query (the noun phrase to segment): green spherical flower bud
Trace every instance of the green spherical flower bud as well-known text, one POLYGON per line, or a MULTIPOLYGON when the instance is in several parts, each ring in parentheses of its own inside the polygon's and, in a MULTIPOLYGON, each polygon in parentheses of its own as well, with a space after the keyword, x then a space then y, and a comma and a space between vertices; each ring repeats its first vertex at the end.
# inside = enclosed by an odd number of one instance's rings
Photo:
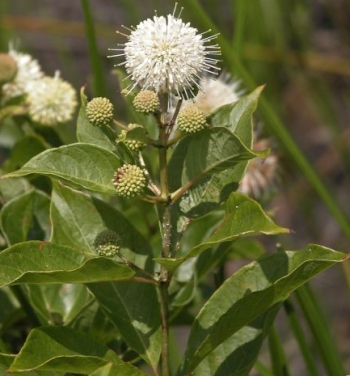
POLYGON ((95 249, 99 256, 112 257, 118 254, 120 247, 121 240, 119 236, 115 231, 109 230, 105 230, 97 235, 95 239, 94 244, 95 249))
POLYGON ((100 127, 105 125, 109 125, 113 119, 113 104, 106 98, 98 97, 93 99, 87 104, 86 109, 86 114, 90 123, 95 126, 99 126, 100 127))
POLYGON ((4 83, 11 82, 15 77, 17 73, 17 64, 15 60, 9 55, 4 53, 0 53, 0 85, 3 85, 4 83))
POLYGON ((124 164, 122 167, 118 168, 114 175, 114 177, 112 181, 115 187, 117 195, 128 198, 135 197, 141 195, 146 185, 146 179, 143 172, 141 168, 135 165, 128 164, 124 164))
POLYGON ((137 112, 145 114, 154 113, 158 111, 160 106, 160 104, 158 96, 155 92, 148 90, 142 90, 136 95, 134 99, 133 104, 137 112))
MULTIPOLYGON (((136 140, 126 139, 124 141, 125 144, 130 150, 135 151, 141 151, 146 145, 144 142, 136 140)), ((138 124, 129 124, 128 127, 129 129, 142 128, 143 128, 142 125, 138 124)), ((121 137, 125 136, 127 133, 126 129, 121 132, 121 137)))
POLYGON ((202 110, 201 110, 194 105, 189 105, 179 112, 177 119, 178 130, 188 133, 195 133, 205 128, 206 123, 206 119, 205 115, 202 110))

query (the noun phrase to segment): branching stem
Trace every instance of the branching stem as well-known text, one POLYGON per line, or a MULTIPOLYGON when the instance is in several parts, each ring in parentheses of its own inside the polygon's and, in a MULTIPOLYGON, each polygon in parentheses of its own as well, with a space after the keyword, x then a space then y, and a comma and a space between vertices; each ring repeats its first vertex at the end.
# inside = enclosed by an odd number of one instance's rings
MULTIPOLYGON (((159 205, 163 206, 160 212, 163 218, 160 218, 162 239, 162 248, 161 253, 163 258, 168 258, 170 254, 171 234, 171 215, 170 211, 171 207, 171 203, 169 195, 168 175, 167 154, 167 147, 168 135, 166 117, 167 117, 168 95, 164 94, 160 98, 162 109, 162 113, 158 123, 159 131, 158 144, 162 147, 158 148, 159 162, 160 196, 165 202, 159 205)), ((161 364, 162 376, 170 376, 169 361, 169 313, 168 309, 169 299, 168 291, 169 279, 169 275, 167 270, 163 265, 161 267, 158 286, 160 299, 162 327, 162 345, 161 364)))

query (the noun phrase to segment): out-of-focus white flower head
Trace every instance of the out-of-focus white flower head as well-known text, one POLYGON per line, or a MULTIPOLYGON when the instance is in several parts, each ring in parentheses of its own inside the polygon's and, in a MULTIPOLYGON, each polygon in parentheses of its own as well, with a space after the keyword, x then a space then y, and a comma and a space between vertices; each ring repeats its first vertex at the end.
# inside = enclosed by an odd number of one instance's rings
POLYGON ((152 90, 158 93, 172 93, 183 98, 190 98, 195 96, 194 89, 199 88, 198 79, 203 73, 218 70, 216 66, 218 61, 215 56, 221 54, 218 44, 209 44, 217 35, 204 37, 206 33, 198 34, 196 29, 185 23, 179 18, 181 13, 175 17, 176 5, 174 11, 166 17, 155 16, 142 22, 138 26, 128 29, 131 35, 124 35, 129 39, 122 48, 110 49, 121 52, 108 57, 115 57, 124 56, 126 61, 118 65, 125 65, 129 77, 134 83, 128 89, 132 89, 138 85, 143 89, 152 90))
POLYGON ((185 107, 190 104, 193 103, 207 116, 216 110, 220 107, 224 105, 236 102, 240 97, 242 93, 242 90, 239 90, 240 82, 234 79, 228 74, 221 74, 218 79, 214 79, 209 76, 202 77, 199 84, 201 88, 196 97, 191 100, 184 101, 182 106, 185 107))
POLYGON ((17 65, 17 73, 13 81, 2 86, 2 97, 4 101, 6 101, 12 98, 28 93, 28 88, 34 80, 35 81, 41 79, 44 75, 38 62, 34 59, 28 54, 21 53, 16 51, 11 47, 8 54, 16 61, 17 65))
POLYGON ((59 72, 56 72, 55 77, 50 77, 46 76, 39 80, 32 81, 28 89, 28 94, 27 101, 29 105, 29 115, 32 120, 46 126, 54 126, 60 123, 65 123, 71 119, 77 105, 77 97, 76 92, 70 84, 59 77, 59 72))
MULTIPOLYGON (((250 160, 245 174, 240 184, 238 191, 239 191, 255 199, 262 199, 274 189, 278 182, 279 163, 277 155, 272 151, 264 160, 257 158, 250 160)), ((261 140, 254 142, 254 149, 259 150, 265 149, 271 147, 269 139, 261 139, 261 140)))

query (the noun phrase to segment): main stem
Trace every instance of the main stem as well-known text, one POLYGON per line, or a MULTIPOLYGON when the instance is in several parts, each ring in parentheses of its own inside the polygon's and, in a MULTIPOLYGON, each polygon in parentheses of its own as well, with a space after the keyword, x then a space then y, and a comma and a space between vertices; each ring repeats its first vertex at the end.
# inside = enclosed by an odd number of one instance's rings
MULTIPOLYGON (((161 223, 162 235, 162 258, 168 258, 170 254, 171 221, 170 218, 170 205, 168 179, 167 152, 167 144, 166 121, 168 101, 168 95, 164 94, 161 98, 162 113, 161 117, 161 121, 159 125, 159 135, 158 140, 159 146, 160 191, 161 189, 160 195, 163 200, 164 198, 165 203, 160 205, 165 205, 160 212, 162 213, 161 223)), ((161 266, 159 282, 162 326, 162 349, 161 360, 162 376, 170 376, 169 359, 169 310, 168 306, 169 302, 168 288, 169 282, 169 275, 167 269, 163 266, 161 266)))

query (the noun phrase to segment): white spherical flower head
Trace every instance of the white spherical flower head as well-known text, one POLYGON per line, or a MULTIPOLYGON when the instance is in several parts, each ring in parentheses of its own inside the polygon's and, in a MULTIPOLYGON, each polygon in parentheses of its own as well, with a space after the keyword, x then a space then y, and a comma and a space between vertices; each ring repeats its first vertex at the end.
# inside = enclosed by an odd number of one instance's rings
POLYGON ((21 53, 14 50, 10 48, 9 54, 15 61, 17 65, 17 73, 13 81, 4 85, 2 88, 2 95, 5 101, 18 96, 28 93, 28 88, 34 80, 35 81, 41 79, 44 75, 38 62, 34 59, 28 54, 21 53))
POLYGON ((29 115, 32 119, 34 121, 46 126, 54 126, 69 121, 73 116, 77 103, 76 92, 70 84, 59 77, 58 71, 54 77, 45 77, 40 80, 34 81, 31 83, 27 99, 29 106, 29 115))
POLYGON ((193 100, 197 107, 203 111, 206 116, 213 112, 223 105, 234 103, 238 100, 242 93, 243 92, 238 90, 240 82, 234 80, 228 75, 220 75, 219 79, 214 79, 210 77, 206 76, 201 79, 200 84, 202 89, 193 100))
POLYGON ((196 29, 185 23, 181 19, 170 14, 166 17, 155 16, 140 23, 137 27, 132 29, 124 48, 114 49, 122 53, 109 57, 125 56, 125 66, 130 79, 135 82, 131 90, 138 84, 141 88, 152 90, 158 93, 172 93, 184 98, 194 97, 194 89, 199 88, 199 76, 204 72, 211 72, 217 69, 216 65, 218 60, 210 55, 220 55, 219 46, 207 44, 217 36, 204 37, 203 34, 198 34, 196 29))

